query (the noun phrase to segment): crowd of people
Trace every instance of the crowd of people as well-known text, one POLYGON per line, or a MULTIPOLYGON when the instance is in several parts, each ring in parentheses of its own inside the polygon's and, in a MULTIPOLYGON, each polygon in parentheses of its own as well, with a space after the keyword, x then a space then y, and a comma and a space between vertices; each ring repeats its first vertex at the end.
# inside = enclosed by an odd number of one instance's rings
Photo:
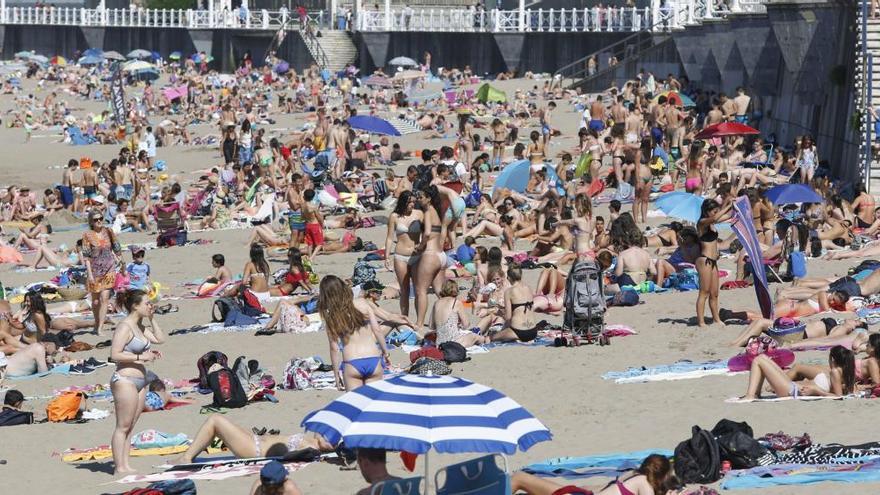
MULTIPOLYGON (((864 306, 880 291, 877 265, 838 280, 780 275, 779 264, 793 265, 798 253, 832 260, 876 256, 880 249, 872 240, 880 229, 875 200, 862 185, 848 186, 832 180, 828 164, 809 135, 800 136, 790 146, 758 133, 697 138, 701 130, 724 123, 761 125, 760 104, 741 87, 732 95, 701 90, 682 77, 657 78, 647 70, 599 95, 581 95, 552 81, 517 91, 504 102, 486 103, 459 93, 412 103, 410 93, 431 84, 431 58, 425 53, 422 76, 397 88, 365 85, 352 67, 330 76, 313 67, 301 73, 275 71, 273 62, 257 67, 247 55, 234 76, 221 75, 192 60, 164 65, 163 82, 184 92, 167 93, 148 81, 126 102, 125 126, 119 127, 108 113, 79 115, 73 109, 75 99, 108 101, 111 90, 98 69, 49 66, 28 74, 47 96, 40 100, 7 84, 17 103, 6 122, 27 134, 60 125, 65 143, 85 137, 120 149, 112 160, 71 159, 38 200, 27 184, 7 185, 0 196, 0 214, 7 225, 20 225, 19 232, 0 238, 2 261, 23 267, 82 268, 85 298, 53 308, 38 291, 27 291, 19 311, 5 300, 0 303, 0 344, 6 376, 30 375, 72 358, 59 348, 59 333, 89 329, 101 338, 113 326, 109 356, 117 368, 110 381, 116 415, 112 441, 115 473, 130 474, 129 441, 140 415, 158 394, 147 366, 163 356, 157 348, 168 341, 144 246, 123 247, 122 239, 134 232, 155 232, 157 247, 186 246, 192 232, 246 227, 248 260, 237 276, 218 252, 197 295, 249 299, 271 316, 261 332, 302 332, 309 324, 304 305, 312 302, 326 333, 336 388, 350 391, 380 379, 391 362, 387 340, 391 332, 406 327, 433 346, 455 341, 465 347, 503 342, 532 342, 565 310, 568 271, 582 262, 599 266, 607 294, 682 287, 682 280, 694 280, 695 326, 706 327, 706 305, 713 325, 744 319, 749 325, 731 344, 746 347, 766 333, 788 346, 829 346, 827 366, 797 364, 786 370, 764 355, 753 359, 745 399, 758 398, 765 382, 778 397, 846 395, 880 386, 880 339, 861 319, 835 319, 864 306), (741 240, 720 226, 730 222, 733 202, 748 197, 757 239, 771 273, 786 284, 775 291, 775 314, 721 308, 721 287, 748 285, 754 276, 741 240), (408 121, 443 144, 405 150, 399 142, 352 127, 351 118, 363 115, 408 121), (660 228, 648 227, 655 197, 679 189, 703 199, 697 217, 672 219, 660 228), (356 269, 351 279, 321 272, 321 263, 345 251, 371 255, 391 273, 387 284, 356 269), (159 158, 164 147, 198 145, 216 151, 215 159, 189 181, 159 158), (821 201, 791 205, 773 204, 766 191, 780 184, 804 184, 821 197, 821 201), (53 242, 53 218, 83 218, 89 225, 73 248, 53 242), (280 133, 270 128, 279 114, 297 114, 303 125, 280 133), (279 249, 287 255, 287 268, 278 275, 266 259, 279 249), (571 111, 582 113, 577 129, 562 126, 559 114, 571 111), (519 167, 523 185, 500 181, 506 167, 519 167), (735 260, 735 273, 723 275, 718 262, 735 260), (92 311, 88 320, 49 314, 92 311), (528 284, 524 272, 538 268, 537 283, 528 284), (398 298, 396 312, 379 302, 398 298)), ((318 435, 256 436, 222 416, 211 415, 180 461, 189 463, 217 437, 239 458, 311 447, 326 453, 337 448, 318 435)), ((665 493, 674 487, 668 458, 653 455, 598 494, 665 493)), ((371 483, 388 478, 383 451, 361 449, 361 470, 371 483)), ((292 481, 267 464, 258 493, 299 493, 292 481)), ((559 492, 553 483, 520 472, 513 476, 513 489, 534 494, 559 492)), ((453 89, 471 79, 470 71, 445 70, 438 73, 453 89)))

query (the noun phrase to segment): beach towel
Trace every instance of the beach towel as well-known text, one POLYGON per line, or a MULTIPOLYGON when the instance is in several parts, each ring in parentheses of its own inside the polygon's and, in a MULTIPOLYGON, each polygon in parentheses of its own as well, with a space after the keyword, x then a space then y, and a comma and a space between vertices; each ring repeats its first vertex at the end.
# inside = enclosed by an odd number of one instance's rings
POLYGON ((398 118, 390 118, 386 120, 402 135, 405 135, 420 132, 423 130, 418 124, 415 120, 410 120, 398 118))
POLYGON ((617 383, 637 383, 653 381, 662 381, 698 378, 713 375, 726 375, 730 373, 726 362, 722 360, 716 360, 701 362, 695 362, 688 360, 682 360, 670 365, 661 365, 649 367, 633 367, 621 372, 606 372, 601 377, 606 380, 613 380, 617 383))
MULTIPOLYGON (((112 451, 109 445, 101 445, 96 447, 85 449, 78 449, 74 448, 68 449, 61 453, 61 461, 70 463, 75 462, 107 459, 112 457, 112 451)), ((138 457, 145 456, 160 456, 178 454, 185 452, 189 445, 180 445, 156 448, 150 448, 144 449, 132 448, 129 455, 138 457)), ((219 452, 219 449, 208 449, 208 453, 219 452)))
POLYGON ((56 366, 50 369, 45 372, 22 376, 8 376, 5 378, 12 380, 26 380, 30 379, 43 377, 51 375, 69 375, 70 371, 71 365, 67 364, 56 366))
MULTIPOLYGON (((230 464, 218 466, 207 466, 197 471, 168 471, 151 474, 136 474, 127 476, 118 480, 117 483, 125 484, 150 482, 180 479, 203 480, 220 480, 245 476, 251 476, 259 473, 266 461, 259 463, 242 465, 238 464, 230 464)), ((289 474, 302 469, 310 463, 284 463, 289 474)))
POLYGON ((792 400, 806 401, 825 400, 840 400, 861 398, 861 396, 855 395, 848 395, 844 396, 803 396, 793 397, 789 396, 785 397, 769 396, 753 399, 746 399, 739 397, 732 397, 725 400, 726 403, 738 403, 767 402, 776 402, 792 400))
MULTIPOLYGON (((721 484, 722 488, 727 490, 746 489, 753 489, 777 486, 804 485, 832 481, 848 483, 863 483, 880 481, 880 462, 876 461, 844 465, 822 465, 785 464, 760 467, 738 471, 731 471, 724 479, 721 484)), ((830 488, 827 493, 835 493, 830 488)))
POLYGON ((539 476, 551 477, 582 478, 597 476, 615 476, 615 473, 637 468, 646 457, 653 454, 663 455, 669 457, 673 455, 673 451, 662 449, 649 449, 638 451, 578 457, 568 457, 554 458, 525 466, 522 471, 539 476))
POLYGON ((135 434, 131 439, 131 444, 133 448, 143 449, 160 448, 184 445, 188 445, 189 441, 187 435, 183 433, 179 433, 175 435, 171 435, 154 429, 148 429, 135 434))

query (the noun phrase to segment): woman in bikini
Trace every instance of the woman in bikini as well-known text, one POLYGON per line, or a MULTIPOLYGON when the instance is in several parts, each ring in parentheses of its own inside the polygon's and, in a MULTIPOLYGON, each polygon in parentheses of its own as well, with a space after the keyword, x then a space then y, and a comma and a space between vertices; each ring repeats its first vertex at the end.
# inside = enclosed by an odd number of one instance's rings
POLYGON ((682 223, 673 220, 668 226, 657 231, 652 235, 645 235, 646 247, 654 247, 673 248, 678 245, 678 234, 684 227, 682 223))
POLYGON ((576 487, 571 485, 563 486, 545 478, 522 472, 515 472, 511 478, 511 494, 524 493, 530 495, 554 495, 595 493, 597 495, 666 495, 674 490, 676 483, 672 466, 668 458, 657 454, 653 454, 645 458, 638 469, 623 474, 615 480, 600 489, 594 488, 589 489, 576 487))
POLYGON ((554 314, 560 313, 564 306, 564 297, 567 273, 564 272, 555 267, 543 268, 535 289, 533 310, 536 312, 544 312, 554 314))
POLYGON ((595 228, 592 212, 592 202, 587 194, 579 193, 574 197, 574 210, 576 214, 571 218, 563 218, 557 222, 557 226, 568 226, 574 238, 574 253, 578 260, 591 260, 595 259, 595 254, 592 237, 595 228))
POLYGON ((635 163, 636 171, 636 184, 635 199, 632 210, 634 219, 637 223, 642 223, 647 222, 647 213, 653 179, 653 173, 648 164, 653 157, 653 143, 651 138, 644 138, 639 149, 635 163))
POLYGON ((702 194, 703 188, 703 159, 702 154, 704 142, 699 140, 693 142, 686 159, 686 175, 685 188, 686 192, 697 194, 702 194))
POLYGON ((215 413, 210 415, 199 429, 185 453, 173 463, 176 465, 192 463, 195 458, 212 444, 216 437, 235 456, 242 459, 281 456, 294 451, 310 448, 323 452, 331 452, 335 449, 321 436, 311 433, 304 434, 300 433, 290 435, 270 434, 259 435, 244 428, 232 422, 222 414, 215 413))
POLYGON ((472 155, 474 147, 473 132, 473 126, 471 120, 471 115, 468 113, 459 113, 458 118, 458 138, 457 147, 459 152, 464 154, 466 159, 466 163, 470 163, 472 160, 472 155))
POLYGON ((860 182, 854 186, 855 198, 851 205, 851 209, 855 212, 857 228, 869 228, 875 221, 875 211, 876 204, 873 196, 867 193, 865 185, 860 182))
POLYGON ((362 299, 354 300, 351 288, 337 276, 329 275, 321 279, 318 301, 318 309, 326 330, 329 343, 331 359, 337 389, 351 391, 365 384, 382 379, 383 373, 383 360, 386 365, 390 364, 389 354, 375 314, 366 301, 362 299), (342 357, 340 362, 340 350, 342 357))
POLYGON ((757 355, 751 363, 748 388, 743 400, 754 400, 759 399, 765 380, 778 397, 820 396, 829 397, 840 397, 855 392, 856 372, 854 353, 842 346, 835 346, 830 350, 828 366, 821 366, 797 364, 787 371, 783 370, 765 354, 757 355))
POLYGON ((394 211, 389 217, 385 243, 385 252, 394 254, 386 255, 385 264, 386 269, 393 270, 400 288, 400 315, 409 316, 410 294, 410 289, 421 254, 416 253, 416 248, 420 243, 423 233, 423 211, 414 208, 415 199, 411 191, 402 191, 399 196, 394 211))
POLYGON ((507 127, 500 119, 495 118, 491 125, 492 139, 493 147, 490 167, 498 169, 503 162, 504 150, 507 139, 507 127))
POLYGON ((415 276, 413 280, 416 289, 415 300, 417 314, 416 331, 423 330, 428 307, 428 288, 433 287, 435 293, 439 293, 445 278, 445 271, 448 261, 442 244, 445 237, 444 227, 439 212, 441 208, 441 196, 436 186, 429 186, 426 190, 417 193, 416 200, 423 213, 423 233, 418 246, 413 251, 420 255, 416 264, 415 276))
POLYGON ((243 271, 242 280, 240 290, 249 290, 261 303, 265 303, 271 295, 269 278, 272 277, 269 265, 265 258, 263 247, 258 244, 251 244, 249 255, 250 259, 246 264, 243 271))
POLYGON ((58 317, 52 318, 47 311, 45 301, 39 292, 29 291, 25 295, 22 305, 22 311, 11 319, 10 323, 14 328, 18 322, 22 328, 35 337, 34 342, 40 341, 45 333, 55 333, 63 331, 75 331, 93 327, 94 323, 89 320, 80 320, 64 317, 58 317))
POLYGON ((530 141, 527 150, 530 161, 533 167, 537 165, 543 165, 546 156, 545 153, 545 144, 541 139, 541 134, 537 131, 532 131, 530 134, 530 141))
POLYGON ((489 339, 468 330, 469 318, 465 312, 463 304, 458 300, 459 288, 456 280, 445 281, 432 310, 431 321, 431 327, 436 333, 436 345, 451 341, 456 342, 466 347, 488 343, 489 339))
POLYGON ((510 286, 504 292, 504 313, 505 328, 488 336, 493 341, 514 341, 529 342, 536 339, 538 334, 538 326, 533 308, 534 300, 534 295, 531 289, 522 280, 522 271, 518 264, 512 264, 507 271, 507 276, 510 286))
POLYGON ((135 290, 127 293, 125 308, 129 315, 114 329, 111 347, 111 359, 116 365, 116 370, 109 381, 114 402, 116 422, 111 441, 115 471, 115 475, 134 472, 129 463, 130 436, 144 407, 147 382, 145 364, 161 357, 161 352, 151 349, 152 345, 162 344, 166 337, 163 331, 156 321, 154 306, 145 292, 135 290))
POLYGON ((18 249, 23 245, 30 249, 36 250, 41 248, 48 240, 49 236, 52 232, 51 226, 45 216, 40 212, 29 220, 35 225, 26 229, 21 227, 19 235, 14 244, 14 248, 18 249))
POLYGON ((718 233, 714 228, 715 224, 729 220, 731 207, 730 203, 724 205, 723 207, 713 200, 705 200, 701 207, 701 215, 697 225, 697 231, 702 252, 695 262, 699 276, 699 293, 696 303, 696 309, 697 325, 702 328, 706 326, 704 318, 705 307, 708 300, 714 323, 724 326, 719 313, 719 285, 718 260, 719 256, 718 233))

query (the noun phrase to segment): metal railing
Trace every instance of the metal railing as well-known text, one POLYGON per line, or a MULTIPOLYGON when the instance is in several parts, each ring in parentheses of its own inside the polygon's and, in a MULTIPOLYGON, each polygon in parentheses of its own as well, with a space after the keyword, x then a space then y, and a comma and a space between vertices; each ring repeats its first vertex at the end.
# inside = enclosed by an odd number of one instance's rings
MULTIPOLYGON (((649 26, 655 26, 654 30, 670 30, 731 13, 753 13, 765 11, 764 0, 730 0, 729 6, 716 10, 715 0, 668 0, 661 6, 661 0, 652 0, 650 6, 642 8, 604 7, 557 9, 491 10, 479 10, 475 8, 436 8, 373 10, 361 11, 354 21, 355 28, 362 31, 505 32, 638 32, 649 26), (676 15, 665 14, 674 11, 676 15)), ((0 10, 0 24, 64 25, 116 27, 144 27, 217 28, 268 30, 279 30, 292 18, 291 25, 303 24, 294 12, 286 10, 259 10, 237 9, 228 10, 162 9, 91 9, 67 7, 7 7, 0 10)), ((306 21, 322 28, 332 28, 332 16, 327 11, 311 11, 306 21)))
POLYGON ((324 69, 328 67, 329 63, 329 59, 326 53, 315 34, 314 30, 308 28, 306 29, 301 29, 300 32, 303 40, 306 46, 319 68, 324 69))

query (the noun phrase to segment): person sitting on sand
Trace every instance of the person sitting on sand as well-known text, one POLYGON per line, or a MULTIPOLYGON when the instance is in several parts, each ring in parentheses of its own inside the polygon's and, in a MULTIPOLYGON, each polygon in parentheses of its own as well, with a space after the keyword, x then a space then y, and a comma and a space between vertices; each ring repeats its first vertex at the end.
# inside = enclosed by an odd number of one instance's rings
POLYGON ((250 495, 302 495, 302 493, 295 483, 289 479, 287 469, 280 461, 274 460, 265 464, 260 471, 260 479, 254 483, 250 491, 250 495))
POLYGON ((45 243, 52 231, 51 227, 43 214, 38 214, 29 219, 35 225, 27 228, 21 228, 19 235, 14 244, 15 249, 19 249, 22 245, 30 249, 37 249, 45 243))
POLYGON ((555 267, 543 268, 538 280, 534 297, 534 311, 557 314, 563 309, 566 280, 567 274, 555 267))
POLYGON ((382 449, 364 448, 359 448, 357 451, 357 461, 358 467, 363 477, 371 485, 356 492, 356 495, 371 495, 374 491, 375 485, 381 482, 400 479, 389 474, 387 470, 387 465, 386 450, 382 449))
POLYGON ((403 315, 388 311, 378 305, 378 301, 382 299, 392 299, 400 296, 398 291, 392 287, 387 287, 375 280, 371 280, 360 285, 360 296, 355 298, 358 301, 362 301, 370 306, 378 321, 380 330, 383 336, 387 336, 392 330, 401 326, 407 326, 411 328, 415 328, 415 323, 410 320, 408 316, 403 315))
POLYGON ((842 346, 834 346, 829 353, 829 366, 820 366, 797 364, 787 371, 783 370, 765 354, 758 355, 752 361, 747 392, 742 400, 755 400, 761 398, 760 394, 765 380, 778 397, 820 396, 837 397, 853 393, 857 379, 854 353, 842 346))
POLYGON ((221 414, 214 413, 210 415, 201 426, 184 454, 174 462, 178 464, 187 464, 192 463, 196 456, 205 451, 217 437, 235 457, 245 459, 259 457, 283 456, 287 453, 309 448, 315 449, 321 452, 332 452, 335 448, 318 435, 309 433, 305 434, 300 433, 289 435, 257 435, 236 424, 221 414))
POLYGON ((522 271, 519 265, 513 264, 507 269, 507 275, 510 285, 504 292, 504 313, 505 328, 489 335, 491 341, 514 341, 529 342, 535 340, 538 335, 538 327, 533 309, 534 293, 522 280, 522 271))
POLYGON ((466 347, 488 343, 490 339, 476 334, 468 330, 469 318, 465 313, 463 304, 457 298, 459 290, 456 280, 446 280, 443 284, 431 312, 431 327, 436 333, 436 345, 451 341, 456 342, 466 347))
POLYGON ((515 472, 511 478, 511 494, 524 493, 531 495, 550 495, 572 493, 594 493, 598 495, 664 495, 672 491, 677 483, 669 459, 663 455, 653 454, 645 458, 638 469, 623 474, 599 490, 592 489, 588 490, 571 486, 563 486, 550 480, 538 477, 534 475, 522 472, 515 472))
MULTIPOLYGON (((822 290, 803 287, 786 287, 777 289, 774 305, 774 318, 784 317, 797 318, 815 315, 832 310, 839 311, 846 311, 846 304, 850 296, 842 290, 835 290, 828 292, 822 290)), ((745 320, 749 321, 756 320, 763 316, 750 310, 742 311, 733 311, 726 309, 720 309, 719 314, 724 321, 731 320, 745 320)))

